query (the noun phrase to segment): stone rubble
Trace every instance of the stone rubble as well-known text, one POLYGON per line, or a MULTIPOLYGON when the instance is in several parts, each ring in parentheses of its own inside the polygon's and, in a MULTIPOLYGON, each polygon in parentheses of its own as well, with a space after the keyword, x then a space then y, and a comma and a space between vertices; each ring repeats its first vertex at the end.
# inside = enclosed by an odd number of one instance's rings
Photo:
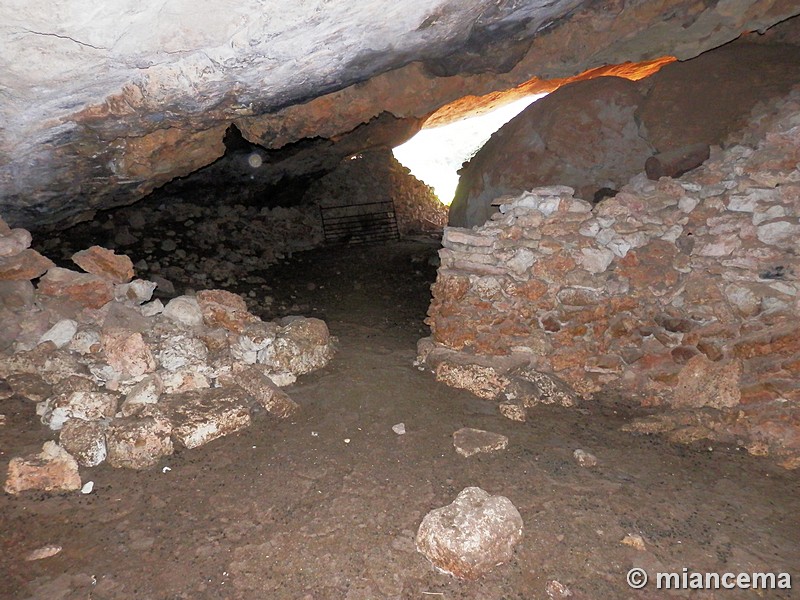
POLYGON ((564 185, 535 189, 514 198, 502 198, 499 211, 485 225, 471 229, 446 228, 440 255, 441 263, 427 320, 433 337, 419 341, 419 362, 434 371, 438 380, 500 403, 501 413, 521 422, 526 418, 524 409, 537 402, 535 393, 520 401, 520 381, 530 384, 534 372, 549 377, 556 395, 537 399, 568 406, 603 391, 631 396, 643 406, 685 411, 713 411, 704 428, 714 440, 744 440, 752 452, 778 455, 789 465, 800 453, 800 255, 797 250, 800 225, 800 87, 795 87, 788 97, 760 107, 743 139, 749 144, 713 149, 709 162, 679 178, 651 181, 638 174, 614 197, 593 206, 564 185))
POLYGON ((437 569, 463 579, 474 580, 489 572, 497 566, 510 560, 515 546, 522 539, 523 521, 518 511, 509 499, 503 496, 493 496, 478 487, 468 487, 461 491, 451 504, 431 511, 423 519, 416 536, 416 547, 437 569))
MULTIPOLYGON (((42 456, 11 459, 6 489, 14 494, 27 489, 56 490, 81 488, 76 466, 92 467, 107 461, 111 466, 138 469, 149 468, 174 451, 174 444, 191 449, 251 425, 251 411, 264 410, 276 418, 287 418, 301 409, 280 386, 292 383, 298 376, 325 366, 334 355, 334 341, 323 321, 296 316, 268 324, 249 312, 243 298, 223 290, 206 290, 172 299, 166 306, 151 298, 157 283, 135 278, 130 258, 96 246, 74 255, 74 262, 88 272, 82 273, 51 265, 45 272, 29 271, 29 279, 0 279, 0 386, 4 397, 18 395, 36 403, 35 411, 43 423, 59 434, 60 446, 49 441, 42 456), (36 285, 30 280, 42 274, 36 285)), ((9 260, 28 250, 29 237, 9 228, 0 219, 0 250, 6 253, 0 260, 9 260)))

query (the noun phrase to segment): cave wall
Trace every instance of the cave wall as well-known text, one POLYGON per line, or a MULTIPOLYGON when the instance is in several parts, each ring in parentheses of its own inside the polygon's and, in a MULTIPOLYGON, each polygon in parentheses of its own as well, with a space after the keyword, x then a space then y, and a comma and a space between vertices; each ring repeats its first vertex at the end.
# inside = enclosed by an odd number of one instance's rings
MULTIPOLYGON (((705 53, 693 59, 665 64, 653 75, 635 82, 617 77, 603 77, 569 83, 530 106, 498 131, 461 171, 461 177, 450 211, 449 223, 455 226, 482 225, 496 209, 491 203, 498 195, 519 193, 537 186, 564 184, 575 188, 578 197, 591 201, 597 191, 606 188, 615 190, 643 168, 646 160, 655 153, 675 151, 694 144, 717 145, 728 143, 744 128, 752 110, 757 104, 786 94, 800 79, 800 47, 783 43, 753 44, 751 36, 705 53)), ((800 24, 795 18, 787 32, 800 24)), ((785 36, 771 37, 783 41, 785 36)))
POLYGON ((187 174, 223 155, 223 135, 232 122, 252 141, 273 149, 314 135, 332 141, 387 112, 399 120, 421 121, 441 106, 469 94, 479 95, 520 84, 534 77, 562 77, 607 64, 672 55, 685 59, 737 37, 743 31, 762 30, 800 11, 793 0, 741 0, 711 4, 698 0, 612 2, 603 4, 563 0, 545 6, 535 3, 435 0, 405 4, 378 0, 357 4, 316 1, 290 5, 254 0, 242 2, 117 2, 88 10, 83 4, 67 0, 38 5, 17 0, 0 5, 0 40, 4 48, 4 68, 0 73, 0 118, 5 124, 0 141, 0 213, 12 224, 32 227, 91 218, 96 210, 133 202, 172 179, 187 174))
MULTIPOLYGON (((446 228, 428 321, 433 337, 420 344, 421 356, 446 381, 498 400, 521 401, 503 374, 510 361, 527 363, 535 370, 553 375, 585 398, 609 393, 637 399, 642 406, 665 406, 682 415, 676 422, 689 429, 687 439, 745 439, 752 453, 776 453, 800 467, 800 254, 797 243, 800 231, 800 85, 788 97, 762 106, 753 115, 751 129, 742 136, 753 145, 715 149, 709 162, 677 179, 648 180, 643 173, 634 177, 616 197, 593 205, 575 197, 573 188, 555 186, 499 199, 500 209, 485 225, 472 229, 446 228), (455 378, 438 366, 445 360, 477 365, 455 378)), ((542 401, 536 393, 525 402, 542 401)))

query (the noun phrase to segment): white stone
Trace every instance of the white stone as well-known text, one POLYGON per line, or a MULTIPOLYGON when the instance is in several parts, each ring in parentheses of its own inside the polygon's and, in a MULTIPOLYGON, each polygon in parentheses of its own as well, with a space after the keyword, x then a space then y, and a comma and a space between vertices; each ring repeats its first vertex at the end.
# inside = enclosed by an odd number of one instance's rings
POLYGON ((787 211, 785 207, 781 205, 775 205, 762 212, 760 211, 754 213, 752 219, 753 225, 758 225, 768 220, 777 219, 787 216, 787 211))
POLYGON ((691 213, 696 207, 699 203, 699 199, 687 196, 683 196, 679 201, 678 205, 680 210, 685 213, 691 213))
POLYGON ((99 352, 101 348, 101 337, 99 331, 92 329, 82 329, 75 334, 71 340, 69 345, 69 349, 82 355, 99 352))
POLYGON ((758 199, 755 197, 747 195, 732 195, 729 199, 727 207, 729 211, 744 212, 755 212, 758 205, 758 199))
POLYGON ((613 261, 614 257, 614 253, 610 250, 603 248, 582 248, 581 255, 578 259, 578 263, 586 270, 594 274, 605 272, 613 261))
POLYGON ((607 247, 615 256, 622 258, 626 256, 628 252, 631 248, 631 244, 622 238, 617 238, 608 242, 607 247))
POLYGON ((155 374, 151 374, 146 376, 128 392, 120 408, 121 413, 125 416, 131 416, 140 410, 144 405, 157 403, 164 389, 163 383, 159 375, 155 374))
POLYGON ((582 224, 581 228, 579 230, 579 234, 588 237, 596 237, 599 232, 601 228, 599 223, 596 219, 592 219, 582 224))
POLYGON ((518 274, 522 275, 523 273, 527 272, 536 261, 536 254, 527 248, 520 248, 515 253, 514 257, 508 261, 507 265, 512 270, 518 274))
POLYGON ((673 243, 682 235, 684 228, 680 225, 673 225, 662 235, 660 239, 673 243))
POLYGON ((757 229, 757 236, 760 241, 766 244, 773 245, 781 245, 794 242, 796 245, 798 236, 800 236, 800 226, 785 220, 761 224, 757 229))
POLYGON ((161 349, 156 356, 160 367, 169 371, 176 371, 187 366, 198 365, 205 365, 208 355, 208 350, 204 343, 199 339, 188 335, 181 334, 167 337, 161 344, 161 349))
POLYGON ((73 418, 89 421, 94 421, 113 417, 117 411, 118 398, 115 394, 103 392, 91 392, 79 391, 54 397, 48 400, 41 421, 53 430, 60 430, 68 419, 73 418))
POLYGON ((69 319, 62 319, 56 323, 53 327, 43 334, 39 340, 39 344, 49 341, 53 342, 57 348, 61 348, 70 343, 77 332, 78 326, 76 321, 69 319))
POLYGON ((163 313, 165 307, 160 299, 156 299, 152 301, 142 305, 140 309, 141 314, 146 317, 151 317, 163 313))
POLYGON ((114 286, 114 295, 116 300, 123 302, 127 301, 139 305, 148 302, 152 297, 152 295, 157 286, 155 282, 137 279, 125 284, 119 284, 114 286))
POLYGON ((203 318, 202 311, 195 297, 185 295, 171 299, 163 310, 163 315, 167 318, 175 322, 191 327, 199 327, 203 325, 203 318))
POLYGON ((617 232, 612 228, 602 228, 598 233, 596 237, 597 242, 602 245, 606 246, 613 240, 618 237, 617 232))

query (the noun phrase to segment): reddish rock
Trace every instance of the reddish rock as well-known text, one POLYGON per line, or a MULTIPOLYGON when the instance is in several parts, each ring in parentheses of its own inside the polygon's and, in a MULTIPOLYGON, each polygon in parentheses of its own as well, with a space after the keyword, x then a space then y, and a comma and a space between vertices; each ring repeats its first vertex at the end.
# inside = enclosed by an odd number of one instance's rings
POLYGON ((196 298, 202 312, 204 321, 207 326, 213 328, 221 327, 237 333, 241 333, 247 324, 257 321, 258 317, 249 313, 244 299, 236 294, 222 290, 204 290, 197 293, 196 298))
POLYGON ((103 306, 114 299, 113 284, 109 281, 92 274, 85 274, 53 266, 40 280, 37 289, 42 294, 58 298, 65 298, 76 302, 82 306, 95 309, 103 306))
POLYGON ((156 362, 151 352, 140 333, 124 329, 113 328, 104 330, 101 336, 101 344, 108 364, 118 373, 132 377, 137 377, 156 370, 156 362))
POLYGON ((31 233, 24 229, 13 229, 4 234, 0 234, 0 257, 8 257, 16 255, 30 247, 32 239, 31 233))
POLYGON ((129 282, 134 276, 133 262, 127 255, 117 255, 111 250, 97 246, 93 246, 87 249, 77 252, 72 257, 72 261, 85 271, 117 284, 123 284, 129 282))
POLYGON ((786 356, 800 352, 800 328, 794 325, 777 327, 776 328, 745 337, 734 344, 733 353, 737 358, 747 359, 759 356, 786 356))
POLYGON ((723 408, 737 406, 741 401, 740 381, 742 370, 742 365, 740 361, 716 362, 710 361, 703 355, 697 355, 690 359, 680 372, 677 385, 674 390, 671 403, 675 407, 702 407, 723 408))
POLYGON ((42 452, 22 458, 12 458, 8 467, 8 474, 4 488, 7 493, 15 495, 27 490, 46 491, 73 491, 81 488, 81 480, 78 469, 78 464, 69 453, 53 441, 47 441, 43 446, 42 452))
POLYGON ((36 279, 55 266, 53 262, 36 251, 31 249, 27 249, 16 255, 0 258, 0 281, 19 280, 27 281, 36 279))
POLYGON ((18 311, 22 309, 28 309, 33 306, 34 298, 34 288, 32 283, 27 280, 8 280, 4 281, 0 281, 0 306, 14 311, 18 311))

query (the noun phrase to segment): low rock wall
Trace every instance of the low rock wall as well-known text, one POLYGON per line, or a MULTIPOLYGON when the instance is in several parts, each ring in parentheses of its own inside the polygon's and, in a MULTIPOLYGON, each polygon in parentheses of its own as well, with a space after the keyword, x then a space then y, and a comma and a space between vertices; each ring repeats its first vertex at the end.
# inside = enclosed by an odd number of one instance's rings
POLYGON ((432 341, 421 344, 422 354, 441 357, 444 350, 481 358, 484 365, 493 358, 526 360, 535 370, 557 376, 585 398, 602 391, 620 391, 647 406, 667 405, 677 409, 713 408, 736 412, 738 421, 716 429, 745 436, 758 453, 774 448, 800 453, 800 308, 798 297, 800 266, 800 90, 796 90, 767 120, 755 118, 753 128, 767 133, 754 147, 738 146, 715 151, 705 165, 679 178, 652 182, 639 174, 618 195, 593 207, 562 185, 536 189, 515 198, 499 198, 500 211, 487 224, 471 229, 446 228, 440 267, 429 312, 432 341))

